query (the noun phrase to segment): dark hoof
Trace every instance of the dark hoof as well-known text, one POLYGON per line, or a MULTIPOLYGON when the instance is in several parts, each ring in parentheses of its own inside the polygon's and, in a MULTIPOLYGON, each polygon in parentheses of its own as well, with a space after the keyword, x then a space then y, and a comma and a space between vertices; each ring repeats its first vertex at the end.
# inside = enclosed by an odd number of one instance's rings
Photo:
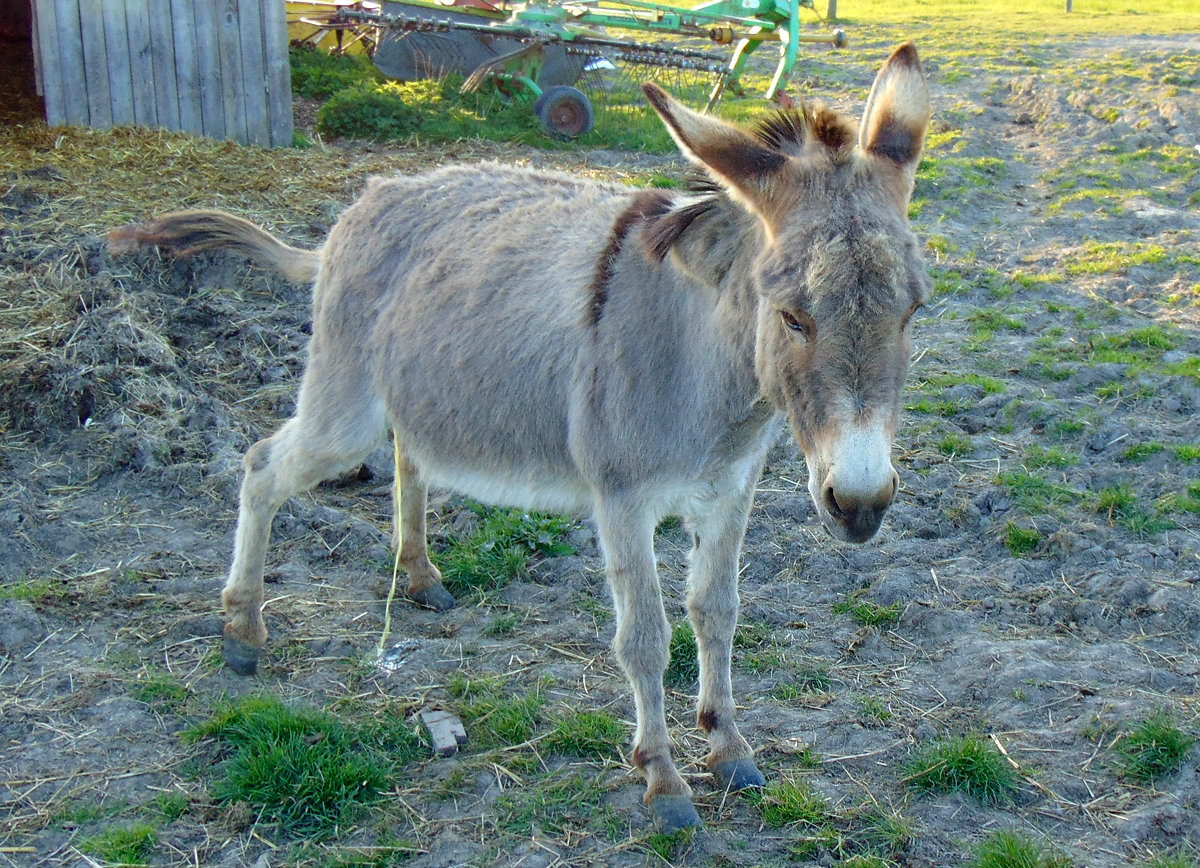
POLYGON ((223 644, 222 653, 225 663, 237 674, 241 676, 251 676, 256 674, 258 661, 261 654, 261 649, 226 635, 223 644))
POLYGON ((670 834, 688 828, 698 828, 703 825, 690 797, 663 795, 652 798, 648 804, 649 813, 659 833, 670 834))
POLYGON ((407 594, 410 600, 439 612, 447 611, 455 606, 456 600, 445 588, 443 584, 438 583, 423 590, 407 594))
POLYGON ((743 758, 720 763, 712 767, 711 771, 722 790, 730 792, 753 788, 761 788, 765 786, 765 778, 750 758, 743 758))

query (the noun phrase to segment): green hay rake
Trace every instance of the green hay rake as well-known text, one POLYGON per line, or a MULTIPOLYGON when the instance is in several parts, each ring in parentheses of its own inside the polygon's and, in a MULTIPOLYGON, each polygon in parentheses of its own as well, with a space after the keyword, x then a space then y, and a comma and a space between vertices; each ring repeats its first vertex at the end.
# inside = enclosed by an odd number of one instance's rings
POLYGON ((350 31, 356 39, 372 45, 375 65, 388 77, 401 80, 437 78, 454 71, 465 76, 464 92, 478 91, 484 84, 492 84, 504 97, 529 106, 551 135, 570 138, 589 132, 594 122, 593 102, 575 86, 584 79, 593 95, 601 94, 610 106, 634 95, 640 68, 655 67, 655 77, 683 98, 711 109, 726 92, 739 93, 747 61, 764 43, 778 43, 780 57, 764 96, 772 100, 780 93, 796 63, 801 43, 846 44, 844 32, 801 32, 800 8, 813 9, 813 0, 710 0, 692 8, 679 8, 641 0, 571 0, 496 5, 489 0, 436 0, 438 6, 407 0, 403 3, 340 3, 318 19, 304 19, 328 30, 350 31), (611 32, 671 37, 667 42, 641 42, 611 32), (697 40, 733 48, 730 55, 695 47, 697 40))

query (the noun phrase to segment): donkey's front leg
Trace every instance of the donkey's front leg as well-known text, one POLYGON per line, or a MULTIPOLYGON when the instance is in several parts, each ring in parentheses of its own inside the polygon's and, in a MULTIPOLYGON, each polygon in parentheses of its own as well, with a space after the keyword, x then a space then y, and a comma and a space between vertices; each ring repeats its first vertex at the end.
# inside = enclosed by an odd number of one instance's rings
POLYGON ((601 498, 597 502, 596 517, 605 558, 607 575, 614 599, 617 622, 614 651, 632 686, 636 705, 637 728, 632 759, 648 780, 644 801, 656 825, 663 833, 702 825, 691 799, 691 790, 673 764, 664 711, 663 675, 669 662, 670 628, 665 614, 655 566, 653 542, 654 520, 641 504, 601 498))
POLYGON ((731 652, 738 611, 738 560, 753 496, 754 481, 704 506, 708 508, 689 516, 689 523, 696 536, 689 579, 688 612, 696 636, 700 676, 698 726, 708 734, 710 750, 706 763, 721 788, 730 791, 763 786, 766 780, 753 762, 753 750, 737 730, 731 684, 731 652))

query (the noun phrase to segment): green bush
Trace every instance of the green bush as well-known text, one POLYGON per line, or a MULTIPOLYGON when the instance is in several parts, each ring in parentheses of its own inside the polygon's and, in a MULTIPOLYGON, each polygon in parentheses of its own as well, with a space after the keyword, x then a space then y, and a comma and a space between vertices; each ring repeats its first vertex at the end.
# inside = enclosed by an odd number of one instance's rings
POLYGON ((346 55, 338 56, 317 48, 304 46, 292 46, 289 50, 292 92, 298 96, 314 99, 325 99, 338 92, 359 84, 382 81, 382 77, 367 58, 346 55))
POLYGON ((375 84, 371 83, 360 83, 333 94, 317 113, 317 127, 321 133, 331 136, 353 138, 382 139, 404 138, 416 132, 421 122, 420 114, 405 101, 399 86, 394 83, 375 84))

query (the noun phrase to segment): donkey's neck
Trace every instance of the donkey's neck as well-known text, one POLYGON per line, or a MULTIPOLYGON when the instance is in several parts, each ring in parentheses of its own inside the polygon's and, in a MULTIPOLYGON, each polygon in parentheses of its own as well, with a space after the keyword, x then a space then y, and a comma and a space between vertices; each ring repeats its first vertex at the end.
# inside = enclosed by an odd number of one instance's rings
POLYGON ((677 269, 690 281, 699 284, 713 294, 714 317, 746 380, 744 387, 757 395, 757 381, 754 375, 754 364, 759 298, 752 275, 754 265, 767 240, 760 220, 718 193, 696 204, 696 215, 676 238, 664 264, 677 269))

